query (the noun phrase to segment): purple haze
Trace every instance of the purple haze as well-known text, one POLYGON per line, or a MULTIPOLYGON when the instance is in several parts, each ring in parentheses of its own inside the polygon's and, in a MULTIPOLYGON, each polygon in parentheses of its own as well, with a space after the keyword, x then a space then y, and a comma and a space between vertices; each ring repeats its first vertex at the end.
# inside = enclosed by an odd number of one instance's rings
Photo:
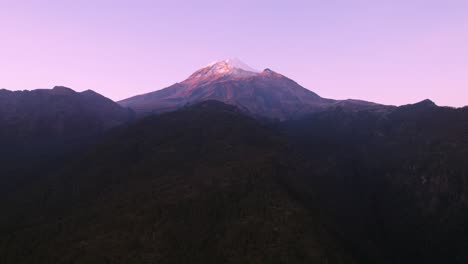
POLYGON ((0 87, 14 90, 41 88, 62 85, 78 90, 92 89, 115 100, 159 89, 183 80, 200 67, 219 59, 238 57, 256 69, 270 68, 291 78, 322 96, 336 99, 355 98, 389 104, 406 104, 429 98, 441 105, 462 106, 468 104, 468 0, 403 0, 381 1, 370 0, 316 1, 184 1, 98 1, 94 0, 68 1, 37 1, 5 0, 0 3, 0 87))

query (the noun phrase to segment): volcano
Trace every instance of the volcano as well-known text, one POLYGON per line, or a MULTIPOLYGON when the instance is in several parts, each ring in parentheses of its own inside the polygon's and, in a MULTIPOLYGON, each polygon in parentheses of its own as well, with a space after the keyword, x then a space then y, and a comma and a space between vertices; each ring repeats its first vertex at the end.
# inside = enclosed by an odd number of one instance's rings
POLYGON ((311 91, 303 87, 296 82, 270 69, 259 71, 236 59, 227 59, 212 63, 196 71, 185 80, 164 89, 136 96, 117 102, 123 106, 131 108, 139 114, 146 114, 166 112, 199 102, 210 100, 216 100, 235 106, 254 116, 283 120, 299 117, 309 113, 320 111, 334 106, 355 107, 361 108, 366 107, 374 107, 378 104, 363 101, 351 100, 342 101, 323 98, 311 91))

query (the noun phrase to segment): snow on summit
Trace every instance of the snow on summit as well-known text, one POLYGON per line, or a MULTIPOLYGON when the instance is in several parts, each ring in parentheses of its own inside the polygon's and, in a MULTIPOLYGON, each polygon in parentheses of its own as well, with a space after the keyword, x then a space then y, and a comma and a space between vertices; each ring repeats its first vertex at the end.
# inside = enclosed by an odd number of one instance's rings
POLYGON ((201 79, 208 79, 219 78, 224 76, 239 77, 247 77, 256 75, 261 72, 249 66, 238 59, 224 59, 226 60, 221 60, 210 64, 197 71, 190 76, 188 80, 201 79))
POLYGON ((251 67, 237 58, 229 58, 231 59, 227 59, 214 62, 208 65, 207 66, 207 67, 216 68, 221 72, 226 72, 230 70, 236 69, 240 69, 246 71, 258 73, 259 71, 251 67))

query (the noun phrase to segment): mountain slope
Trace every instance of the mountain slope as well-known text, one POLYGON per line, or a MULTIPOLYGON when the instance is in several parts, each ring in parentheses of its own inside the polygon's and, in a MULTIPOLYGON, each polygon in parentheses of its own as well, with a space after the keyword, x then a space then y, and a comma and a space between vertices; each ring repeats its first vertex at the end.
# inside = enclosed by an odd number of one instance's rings
POLYGON ((379 105, 361 101, 358 105, 353 101, 338 101, 322 98, 313 92, 304 88, 292 80, 269 69, 259 72, 238 61, 224 60, 207 66, 197 71, 184 81, 173 85, 167 88, 150 93, 136 96, 120 101, 121 105, 132 108, 138 113, 156 113, 174 110, 183 106, 207 100, 217 100, 239 107, 252 115, 282 120, 299 117, 305 114, 321 110, 338 105, 345 106, 350 105, 358 108, 375 107, 379 105))
POLYGON ((151 116, 117 131, 93 151, 48 180, 11 200, 5 210, 10 213, 0 235, 8 238, 0 248, 4 263, 248 263, 354 263, 339 241, 323 228, 318 212, 306 208, 296 201, 278 179, 287 176, 287 166, 281 162, 284 146, 283 141, 267 127, 248 117, 235 108, 215 101, 207 101, 182 110, 157 116, 151 116))
MULTIPOLYGON (((34 174, 38 171, 44 170, 49 163, 57 163, 67 153, 83 147, 113 127, 126 123, 133 118, 133 112, 122 107, 109 99, 90 90, 79 93, 65 87, 55 87, 51 89, 41 89, 29 91, 18 91, 0 90, 0 150, 0 157, 5 163, 0 169, 0 180, 5 179, 9 182, 19 180, 21 175, 34 174)), ((6 188, 6 183, 2 181, 0 189, 6 188)))
POLYGON ((310 197, 320 201, 318 205, 329 218, 337 232, 347 239, 357 253, 367 258, 369 263, 466 263, 468 256, 465 249, 468 244, 468 199, 468 167, 465 161, 468 154, 468 112, 466 108, 456 109, 437 106, 428 100, 416 104, 403 106, 384 113, 376 113, 371 111, 349 112, 338 109, 315 114, 303 119, 282 124, 284 130, 298 154, 295 158, 297 172, 289 180, 292 186, 306 201, 310 197))
POLYGON ((90 90, 79 93, 65 87, 55 87, 52 89, 41 89, 30 91, 16 91, 0 90, 0 125, 2 126, 0 138, 21 137, 24 139, 40 138, 44 139, 62 137, 72 138, 105 130, 128 121, 132 114, 126 109, 121 107, 112 101, 90 90))
POLYGON ((467 263, 466 248, 468 244, 468 168, 465 161, 468 154, 468 110, 439 107, 426 99, 420 103, 378 111, 370 110, 350 111, 344 107, 338 107, 311 114, 303 118, 280 123, 266 123, 247 116, 243 110, 215 101, 207 101, 169 113, 150 116, 116 129, 85 155, 76 157, 53 174, 31 183, 4 199, 0 199, 0 238, 0 263, 300 263, 467 263))

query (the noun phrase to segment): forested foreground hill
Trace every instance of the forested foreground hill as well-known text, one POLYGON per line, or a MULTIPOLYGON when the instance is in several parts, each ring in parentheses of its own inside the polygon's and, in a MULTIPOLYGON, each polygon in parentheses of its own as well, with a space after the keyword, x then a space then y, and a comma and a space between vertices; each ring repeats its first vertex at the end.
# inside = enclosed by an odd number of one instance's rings
POLYGON ((235 107, 214 101, 207 101, 173 112, 144 118, 136 122, 118 127, 83 155, 73 156, 50 171, 37 171, 34 176, 41 175, 0 201, 0 263, 390 263, 468 263, 468 227, 468 108, 457 109, 438 107, 429 101, 395 108, 350 111, 340 106, 299 119, 276 123, 249 117, 235 107))
POLYGON ((212 101, 208 101, 192 107, 163 115, 149 117, 115 131, 112 135, 87 154, 40 183, 19 192, 4 205, 7 213, 2 221, 0 253, 2 263, 354 263, 353 258, 339 239, 325 229, 318 211, 310 209, 296 199, 282 183, 281 177, 287 175, 287 167, 281 160, 287 145, 272 129, 241 113, 235 107, 212 101))
POLYGON ((304 119, 283 124, 283 129, 291 143, 300 154, 293 158, 298 165, 293 167, 298 170, 289 179, 305 201, 317 203, 333 221, 337 231, 352 244, 355 252, 360 252, 372 263, 468 263, 468 229, 468 107, 456 109, 438 106, 427 100, 417 104, 404 106, 383 114, 370 111, 350 112, 337 109, 310 116, 304 119))

